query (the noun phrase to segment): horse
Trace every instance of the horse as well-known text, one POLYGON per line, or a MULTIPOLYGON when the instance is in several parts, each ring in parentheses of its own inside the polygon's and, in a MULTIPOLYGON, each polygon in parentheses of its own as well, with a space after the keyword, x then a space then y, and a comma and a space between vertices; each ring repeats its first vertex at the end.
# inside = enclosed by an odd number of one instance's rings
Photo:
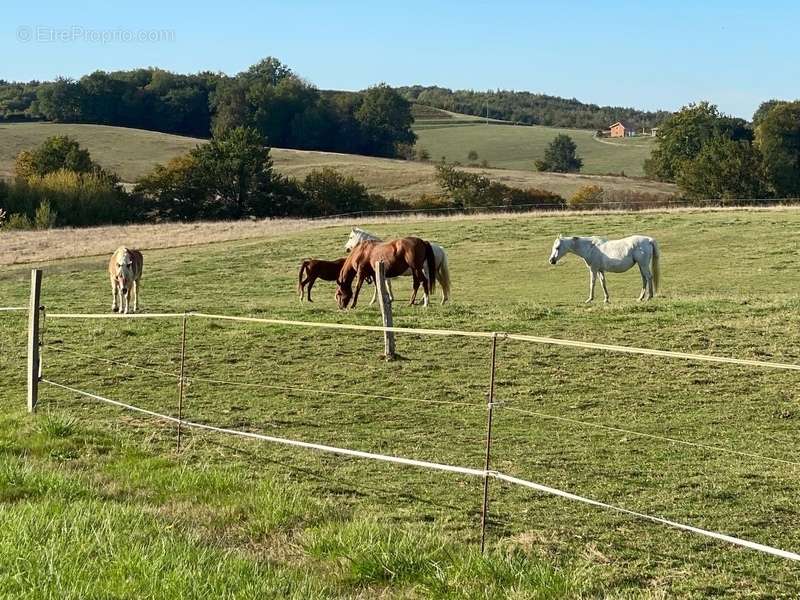
POLYGON ((311 291, 314 284, 317 279, 321 279, 325 281, 336 281, 340 271, 345 261, 345 258, 341 258, 334 261, 321 260, 315 259, 306 259, 301 264, 298 276, 298 290, 301 302, 307 292, 308 302, 313 302, 311 295, 311 291), (307 291, 304 289, 307 284, 307 291))
POLYGON ((112 290, 112 312, 130 313, 130 300, 133 295, 133 312, 138 311, 138 298, 143 267, 143 257, 140 251, 120 246, 112 255, 108 264, 108 269, 112 290))
POLYGON ((616 240, 607 240, 597 237, 564 237, 560 235, 554 241, 549 259, 550 265, 555 265, 566 253, 570 252, 584 259, 590 273, 589 297, 585 302, 590 303, 594 298, 595 279, 599 277, 603 290, 605 303, 610 302, 605 277, 606 272, 625 272, 637 264, 642 278, 642 290, 638 300, 652 299, 660 283, 660 271, 659 267, 660 251, 655 239, 647 236, 635 235, 616 240))
POLYGON ((413 292, 410 305, 414 304, 420 283, 423 284, 424 306, 428 306, 430 293, 434 291, 436 275, 434 252, 430 243, 416 237, 408 237, 386 242, 368 241, 361 242, 350 253, 340 271, 337 281, 337 290, 335 296, 340 309, 346 309, 352 298, 352 307, 355 308, 360 290, 364 281, 370 277, 377 283, 374 264, 379 261, 384 261, 386 278, 404 275, 410 269, 413 279, 413 292), (355 293, 352 292, 352 281, 358 277, 355 293))
MULTIPOLYGON (((442 294, 441 304, 444 304, 449 298, 451 285, 449 268, 447 256, 443 248, 438 244, 430 243, 434 253, 436 272, 436 279, 441 288, 442 294)), ((359 228, 352 228, 349 237, 345 246, 345 251, 349 253, 358 244, 363 241, 376 241, 381 242, 382 240, 373 234, 359 228)), ((390 280, 387 278, 387 286, 390 298, 394 299, 390 280)), ((377 295, 377 289, 376 287, 369 305, 371 305, 376 301, 377 295)), ((407 276, 412 275, 410 270, 400 275, 407 276)))

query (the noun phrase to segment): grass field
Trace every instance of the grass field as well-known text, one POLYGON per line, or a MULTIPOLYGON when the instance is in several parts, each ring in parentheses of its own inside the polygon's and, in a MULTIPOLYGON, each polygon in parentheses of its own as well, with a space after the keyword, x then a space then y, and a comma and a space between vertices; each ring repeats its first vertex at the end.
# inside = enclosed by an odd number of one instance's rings
MULTIPOLYGON (((480 480, 248 442, 209 433, 185 432, 183 451, 175 452, 174 428, 43 385, 38 415, 24 414, 24 315, 0 313, 0 431, 0 594, 12 597, 331 597, 336 598, 797 597, 799 569, 789 562, 568 501, 492 482, 488 556, 476 553, 481 492, 480 480)), ((370 225, 385 236, 413 233, 441 242, 449 253, 454 284, 452 304, 427 309, 395 305, 396 325, 505 331, 800 363, 798 248, 784 242, 800 225, 800 211, 729 211, 401 221, 370 225), (652 234, 663 246, 664 289, 653 303, 637 304, 639 277, 635 272, 608 277, 613 304, 585 306, 586 269, 574 256, 556 268, 545 263, 555 233, 622 235, 635 231, 652 234)), ((793 461, 797 455, 798 377, 794 374, 508 342, 499 345, 493 464, 496 469, 624 507, 796 551, 800 545, 797 465, 697 448, 533 416, 518 409, 698 442, 793 461)), ((227 386, 195 379, 189 385, 184 416, 195 421, 389 454, 477 467, 482 466, 489 350, 486 340, 398 335, 399 362, 384 363, 379 334, 247 325, 189 319, 187 363, 189 377, 226 380, 227 386)), ((297 264, 304 255, 339 256, 348 228, 338 224, 324 229, 278 231, 268 237, 189 248, 148 251, 141 304, 147 312, 192 310, 362 324, 378 324, 378 312, 364 303, 352 312, 335 311, 330 284, 319 283, 314 305, 298 304, 294 290, 297 264)), ((83 353, 176 373, 180 326, 174 321, 72 321, 45 321, 44 377, 159 411, 176 412, 175 379, 79 356, 83 353)), ((46 263, 42 297, 48 312, 109 310, 104 255, 46 263)), ((28 266, 7 266, 0 273, 0 306, 26 303, 28 266)))
MULTIPOLYGON (((164 163, 173 157, 188 151, 203 140, 140 130, 97 125, 40 123, 0 124, 0 178, 13 176, 15 158, 20 150, 34 148, 51 135, 70 135, 91 151, 92 157, 104 166, 117 172, 125 182, 131 182, 149 171, 157 163, 164 163)), ((441 191, 435 180, 434 165, 417 162, 376 158, 354 155, 272 148, 271 154, 277 170, 286 175, 302 178, 314 169, 332 167, 363 182, 370 190, 403 200, 415 200, 422 194, 435 194, 441 191)), ((619 177, 602 177, 538 173, 528 170, 476 169, 493 179, 518 187, 546 189, 567 197, 583 185, 596 183, 610 190, 630 190, 654 193, 674 193, 676 189, 674 185, 619 177)))
POLYGON ((418 137, 417 148, 427 150, 432 159, 438 160, 443 156, 449 161, 457 161, 468 165, 468 153, 474 149, 478 154, 478 162, 485 159, 491 167, 520 170, 534 170, 535 160, 543 158, 546 147, 557 134, 565 134, 571 137, 577 146, 577 155, 583 159, 582 173, 598 175, 623 172, 629 176, 644 176, 643 161, 649 157, 655 137, 628 138, 621 140, 594 139, 594 131, 536 126, 523 126, 505 125, 480 122, 442 119, 441 122, 429 121, 414 127, 418 137))

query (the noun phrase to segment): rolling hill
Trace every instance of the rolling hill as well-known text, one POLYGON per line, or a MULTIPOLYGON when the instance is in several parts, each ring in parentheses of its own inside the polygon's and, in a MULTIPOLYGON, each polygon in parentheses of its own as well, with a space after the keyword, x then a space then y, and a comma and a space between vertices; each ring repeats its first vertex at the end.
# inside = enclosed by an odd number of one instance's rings
MULTIPOLYGON (((99 125, 43 123, 13 123, 0 125, 0 176, 12 177, 15 157, 19 151, 37 146, 46 138, 53 135, 70 135, 86 147, 100 164, 118 173, 124 182, 131 182, 146 173, 157 163, 162 163, 206 141, 201 139, 141 130, 99 125)), ((378 158, 345 154, 273 148, 271 153, 277 170, 284 174, 301 178, 316 168, 331 167, 364 183, 370 190, 403 200, 412 200, 424 193, 431 194, 439 192, 433 163, 378 158)), ((654 193, 674 193, 673 185, 621 177, 601 177, 581 174, 571 175, 540 173, 531 170, 493 169, 471 169, 495 180, 518 187, 546 189, 567 197, 583 185, 596 183, 610 190, 630 190, 654 193)), ((431 131, 444 131, 446 136, 467 129, 478 135, 485 129, 486 125, 459 127, 448 125, 452 132, 448 134, 446 128, 431 131)), ((532 129, 497 125, 492 131, 532 129)), ((589 142, 603 148, 608 146, 595 142, 589 142)), ((465 122, 474 122, 477 118, 466 118, 465 122)))
POLYGON ((645 159, 649 157, 655 138, 647 136, 621 139, 596 139, 592 130, 520 125, 494 119, 485 120, 478 117, 453 113, 415 104, 415 119, 414 130, 418 137, 416 147, 427 151, 433 161, 444 157, 450 162, 456 161, 466 164, 470 162, 466 156, 473 150, 478 153, 478 162, 486 159, 491 167, 521 170, 534 170, 534 161, 543 157, 545 148, 557 134, 568 134, 575 142, 578 148, 577 152, 584 162, 582 173, 600 175, 611 173, 638 176, 644 175, 643 164, 645 159))

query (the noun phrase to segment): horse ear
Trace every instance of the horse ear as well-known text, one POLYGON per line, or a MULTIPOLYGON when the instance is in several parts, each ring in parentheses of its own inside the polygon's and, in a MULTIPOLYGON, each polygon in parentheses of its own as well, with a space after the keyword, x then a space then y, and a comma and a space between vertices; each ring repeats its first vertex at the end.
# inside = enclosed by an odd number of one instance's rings
POLYGON ((563 237, 561 233, 558 234, 558 239, 563 239, 563 237))

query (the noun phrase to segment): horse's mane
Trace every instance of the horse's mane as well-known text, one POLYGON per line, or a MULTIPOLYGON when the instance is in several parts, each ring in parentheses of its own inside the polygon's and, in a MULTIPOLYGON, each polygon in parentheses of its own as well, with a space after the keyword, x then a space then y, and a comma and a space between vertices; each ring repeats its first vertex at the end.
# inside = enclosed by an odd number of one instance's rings
POLYGON ((356 227, 351 230, 355 233, 360 237, 364 238, 366 240, 377 240, 381 238, 361 228, 356 227))

